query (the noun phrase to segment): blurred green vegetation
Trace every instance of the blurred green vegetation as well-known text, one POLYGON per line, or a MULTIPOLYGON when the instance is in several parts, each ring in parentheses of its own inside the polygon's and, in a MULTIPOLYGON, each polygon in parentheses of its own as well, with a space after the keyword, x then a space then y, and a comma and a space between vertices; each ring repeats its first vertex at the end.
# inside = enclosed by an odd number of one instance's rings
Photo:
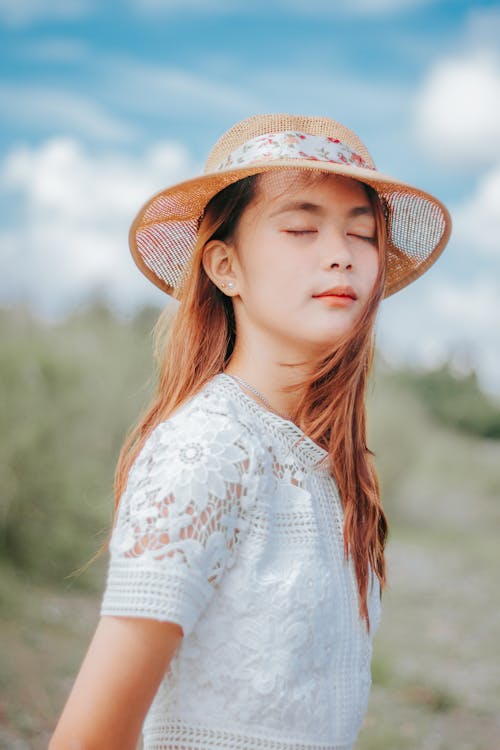
MULTIPOLYGON (((112 518, 114 469, 125 435, 148 402, 155 385, 151 332, 160 310, 147 307, 126 320, 116 317, 98 299, 55 325, 41 321, 26 307, 0 308, 0 427, 2 439, 0 462, 0 638, 6 646, 0 666, 0 747, 42 749, 80 662, 96 620, 106 557, 80 574, 72 575, 98 551, 108 534, 112 518)), ((475 373, 458 376, 449 365, 430 372, 391 369, 380 357, 375 368, 369 395, 369 446, 374 450, 390 527, 388 554, 389 587, 384 594, 383 621, 375 642, 372 695, 369 712, 358 744, 359 750, 401 750, 411 748, 492 750, 500 733, 497 708, 500 697, 500 674, 493 666, 498 640, 498 589, 500 505, 500 412, 498 404, 480 390, 475 373)))
MULTIPOLYGON (((0 470, 0 559, 27 574, 32 582, 57 582, 86 562, 105 540, 112 516, 114 467, 126 432, 147 401, 152 388, 153 361, 149 333, 158 314, 157 310, 145 309, 130 320, 117 320, 103 303, 95 302, 56 325, 43 324, 26 308, 0 309, 0 334, 2 342, 0 357, 0 424, 2 443, 0 470)), ((79 578, 82 585, 92 585, 91 575, 79 578)))
POLYGON ((398 374, 398 379, 412 390, 427 408, 436 421, 469 434, 487 438, 500 439, 500 407, 480 389, 476 373, 472 371, 466 374, 456 374, 447 362, 437 369, 429 371, 406 370, 398 374))
MULTIPOLYGON (((41 322, 26 308, 0 309, 0 387, 1 391, 0 420, 3 447, 0 468, 1 494, 0 517, 1 559, 28 575, 32 582, 57 582, 85 563, 105 540, 112 516, 112 486, 115 465, 125 434, 149 399, 154 383, 151 331, 160 310, 145 308, 130 319, 117 319, 103 303, 97 300, 55 325, 41 322)), ((383 445, 379 462, 388 506, 412 456, 422 455, 415 442, 421 438, 425 417, 418 404, 429 410, 438 430, 452 428, 471 436, 500 438, 500 409, 479 388, 475 374, 457 378, 447 366, 431 372, 391 371, 380 362, 376 370, 377 392, 384 393, 384 417, 378 421, 383 433, 373 435, 376 447, 383 445), (394 446, 385 450, 393 435, 394 446), (391 411, 391 401, 398 407, 391 411)), ((82 576, 81 585, 93 585, 92 576, 82 576)))

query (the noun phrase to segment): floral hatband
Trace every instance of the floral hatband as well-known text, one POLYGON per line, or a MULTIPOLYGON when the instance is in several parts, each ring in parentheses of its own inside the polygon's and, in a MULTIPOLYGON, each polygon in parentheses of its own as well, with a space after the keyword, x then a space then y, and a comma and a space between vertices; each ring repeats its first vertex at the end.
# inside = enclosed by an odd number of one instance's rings
POLYGON ((294 159, 302 159, 347 165, 369 169, 374 168, 345 143, 336 138, 320 135, 313 135, 295 131, 284 131, 286 132, 264 134, 249 140, 234 150, 217 166, 216 171, 237 168, 265 160, 294 159))

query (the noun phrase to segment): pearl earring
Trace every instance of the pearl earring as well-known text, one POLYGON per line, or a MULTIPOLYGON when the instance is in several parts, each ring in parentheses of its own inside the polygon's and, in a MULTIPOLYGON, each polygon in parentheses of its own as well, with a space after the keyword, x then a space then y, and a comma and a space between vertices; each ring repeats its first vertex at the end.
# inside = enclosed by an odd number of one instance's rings
POLYGON ((227 285, 229 289, 233 289, 234 287, 234 283, 231 281, 229 281, 227 285))

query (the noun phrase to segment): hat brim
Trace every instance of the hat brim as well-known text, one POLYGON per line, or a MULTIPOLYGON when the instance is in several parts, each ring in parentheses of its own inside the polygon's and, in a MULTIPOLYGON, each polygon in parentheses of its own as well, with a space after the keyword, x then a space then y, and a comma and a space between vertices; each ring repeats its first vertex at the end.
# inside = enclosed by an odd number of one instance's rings
POLYGON ((179 297, 196 240, 199 219, 209 201, 225 187, 243 178, 265 172, 286 169, 317 171, 346 176, 369 185, 375 189, 387 208, 386 267, 386 283, 384 296, 388 297, 414 281, 432 266, 445 248, 451 231, 451 218, 447 209, 438 199, 428 193, 373 169, 309 159, 289 158, 255 163, 242 167, 212 172, 179 183, 155 194, 140 209, 130 228, 129 243, 132 256, 140 271, 158 287, 167 293, 179 297))

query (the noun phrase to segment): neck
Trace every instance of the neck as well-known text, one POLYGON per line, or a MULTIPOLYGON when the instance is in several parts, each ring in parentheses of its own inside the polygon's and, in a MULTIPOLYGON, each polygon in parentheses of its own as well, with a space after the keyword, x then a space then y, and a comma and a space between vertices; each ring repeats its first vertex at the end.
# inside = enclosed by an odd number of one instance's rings
MULTIPOLYGON (((298 401, 298 393, 294 391, 285 391, 286 387, 294 385, 308 375, 309 371, 306 360, 311 358, 305 352, 291 351, 283 346, 277 347, 275 343, 267 341, 259 336, 259 341, 246 341, 244 346, 237 340, 231 359, 225 369, 226 373, 241 378, 260 392, 276 412, 284 416, 288 416, 292 414, 298 401)), ((252 397, 258 399, 253 393, 249 392, 252 397)))

